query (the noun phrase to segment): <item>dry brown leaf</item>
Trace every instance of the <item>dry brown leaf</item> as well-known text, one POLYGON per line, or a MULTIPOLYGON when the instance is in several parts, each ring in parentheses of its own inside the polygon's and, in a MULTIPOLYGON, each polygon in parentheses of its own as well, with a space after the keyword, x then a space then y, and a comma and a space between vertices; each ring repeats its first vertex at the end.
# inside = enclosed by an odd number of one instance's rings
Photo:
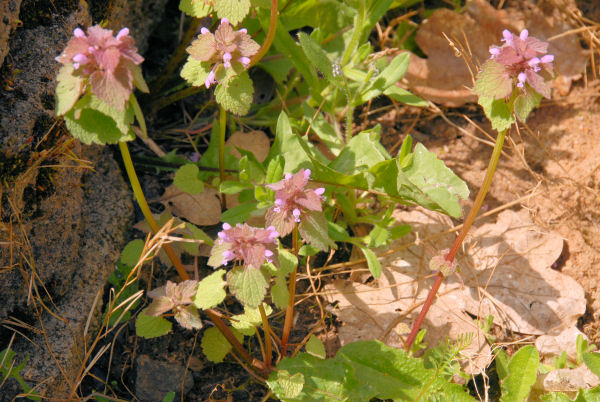
MULTIPOLYGON (((506 11, 494 9, 488 2, 481 0, 470 1, 465 12, 460 14, 448 9, 438 9, 422 24, 416 35, 416 41, 420 48, 428 57, 424 60, 412 54, 405 80, 410 90, 419 96, 446 106, 455 107, 477 100, 470 89, 473 85, 473 75, 477 74, 477 67, 490 57, 489 47, 494 44, 498 44, 505 28, 517 33, 527 26, 530 34, 541 39, 546 39, 570 29, 569 25, 557 15, 547 15, 533 5, 523 12, 515 10, 506 11), (472 61, 470 69, 455 48, 451 47, 444 34, 456 44, 462 44, 472 61)), ((578 42, 576 36, 571 35, 554 40, 550 43, 549 52, 555 55, 555 69, 560 78, 561 86, 559 87, 561 94, 570 87, 571 80, 580 77, 587 63, 587 57, 578 42)))
POLYGON ((259 162, 263 162, 266 158, 270 150, 270 141, 267 135, 262 131, 256 130, 245 133, 240 131, 233 133, 226 142, 226 147, 229 147, 229 152, 237 158, 241 158, 241 155, 236 147, 253 153, 256 158, 259 162))
POLYGON ((201 226, 214 225, 220 223, 221 213, 221 206, 216 190, 206 187, 201 194, 192 194, 186 193, 180 190, 175 185, 169 185, 160 200, 173 215, 183 218, 196 225, 201 226))
POLYGON ((571 394, 573 398, 579 389, 590 389, 600 385, 600 380, 596 375, 592 373, 586 365, 583 364, 573 369, 568 368, 555 370, 538 377, 534 385, 532 393, 563 392, 571 394))
MULTIPOLYGON (((520 333, 541 334, 574 326, 578 317, 585 311, 584 290, 573 279, 549 268, 561 253, 563 239, 552 233, 546 233, 532 223, 527 212, 503 211, 494 224, 485 224, 475 230, 472 239, 466 244, 467 254, 459 253, 457 259, 465 286, 454 276, 444 281, 423 326, 428 330, 425 341, 432 345, 444 340, 446 335, 455 341, 460 334, 474 333, 473 343, 464 353, 470 360, 465 368, 469 372, 480 372, 491 361, 491 354, 484 335, 467 313, 485 319, 489 313, 494 315, 496 324, 520 333)), ((396 212, 395 216, 398 222, 412 225, 413 230, 412 239, 403 248, 398 246, 399 251, 382 259, 383 273, 376 286, 337 281, 325 287, 328 302, 338 302, 335 312, 344 324, 339 330, 341 345, 360 339, 384 338, 389 345, 402 347, 400 337, 392 328, 403 322, 411 326, 433 282, 428 263, 433 254, 451 245, 454 235, 439 235, 453 225, 449 218, 433 212, 416 209, 409 212, 396 212), (408 312, 407 317, 401 318, 402 312, 408 312)))

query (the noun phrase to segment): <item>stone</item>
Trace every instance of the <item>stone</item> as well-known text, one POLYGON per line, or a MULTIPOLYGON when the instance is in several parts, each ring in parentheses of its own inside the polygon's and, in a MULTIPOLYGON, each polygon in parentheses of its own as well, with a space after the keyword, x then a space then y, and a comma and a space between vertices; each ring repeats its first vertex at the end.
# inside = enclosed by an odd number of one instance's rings
POLYGON ((152 359, 147 355, 141 355, 137 358, 136 397, 145 402, 160 402, 169 391, 176 391, 175 401, 181 399, 182 380, 183 382, 183 397, 190 391, 194 384, 193 377, 190 370, 186 370, 185 366, 175 363, 169 363, 152 359))

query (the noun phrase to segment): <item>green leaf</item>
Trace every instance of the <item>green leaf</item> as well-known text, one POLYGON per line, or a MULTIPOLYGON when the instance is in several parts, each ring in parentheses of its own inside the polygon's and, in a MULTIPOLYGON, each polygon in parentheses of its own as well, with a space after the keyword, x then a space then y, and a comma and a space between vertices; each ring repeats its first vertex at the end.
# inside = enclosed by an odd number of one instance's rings
POLYGON ((508 375, 502 383, 502 394, 501 401, 511 402, 516 401, 525 401, 530 392, 531 388, 536 380, 539 361, 539 354, 536 348, 532 344, 519 349, 512 357, 508 365, 508 375))
POLYGON ((305 346, 306 352, 312 355, 321 359, 326 359, 326 354, 325 347, 321 340, 313 334, 310 337, 305 346))
POLYGON ((315 115, 315 110, 303 102, 302 107, 304 115, 304 119, 310 124, 311 129, 328 148, 335 157, 343 150, 345 145, 341 137, 336 132, 333 126, 325 119, 324 115, 320 112, 315 115))
MULTIPOLYGON (((217 327, 210 327, 204 331, 201 343, 202 350, 208 360, 217 363, 222 362, 227 354, 232 350, 232 346, 222 334, 217 327)), ((230 328, 235 337, 241 342, 243 341, 243 337, 237 330, 230 328)))
POLYGON ((175 393, 174 391, 170 391, 163 397, 162 402, 173 402, 173 401, 175 397, 175 393))
POLYGON ((204 1, 200 0, 181 0, 179 6, 179 10, 193 17, 198 18, 202 18, 208 16, 212 10, 212 6, 208 3, 204 1))
POLYGON ((394 100, 398 101, 410 106, 419 107, 426 107, 429 105, 427 101, 423 99, 396 85, 392 85, 383 91, 383 94, 394 100))
POLYGON ((380 247, 387 244, 388 240, 390 237, 390 233, 387 228, 381 225, 376 224, 373 228, 369 234, 369 247, 380 247))
POLYGON ((247 203, 241 204, 229 209, 222 214, 221 218, 222 222, 226 222, 233 225, 244 222, 251 217, 251 213, 257 210, 257 204, 258 203, 254 202, 247 203))
POLYGON ((337 247, 333 241, 329 238, 328 231, 328 222, 322 212, 314 211, 310 211, 310 212, 302 216, 300 224, 298 225, 298 229, 303 239, 307 242, 323 251, 325 251, 331 248, 336 249, 337 247))
POLYGON ((307 57, 326 78, 329 82, 338 87, 344 84, 341 76, 334 74, 333 66, 331 61, 323 49, 308 35, 303 32, 299 32, 298 35, 299 42, 303 50, 307 57))
POLYGON ((424 368, 423 360, 407 357, 405 350, 389 347, 378 341, 360 341, 344 345, 333 359, 321 359, 306 353, 300 353, 295 358, 283 358, 277 366, 278 371, 287 370, 291 375, 302 374, 304 378, 304 385, 300 393, 293 397, 287 397, 278 381, 276 372, 272 373, 267 383, 276 396, 283 401, 337 401, 341 400, 358 401, 368 401, 374 398, 400 400, 433 400, 429 398, 444 396, 448 401, 471 401, 475 400, 458 384, 452 384, 434 370, 424 368))
MULTIPOLYGON (((180 73, 181 77, 185 79, 191 85, 200 87, 205 85, 205 81, 209 74, 211 70, 211 65, 207 62, 202 62, 193 58, 194 57, 189 56, 180 73)), ((203 3, 203 1, 191 0, 187 1, 194 1, 198 3, 203 3)))
POLYGON ((260 269, 258 269, 251 267, 236 267, 227 273, 227 283, 232 294, 243 304, 255 309, 263 301, 266 294, 266 289, 268 286, 268 282, 260 269))
POLYGON ((494 99, 499 99, 507 97, 513 92, 513 83, 505 67, 501 64, 494 60, 488 60, 483 66, 477 77, 473 90, 475 94, 481 97, 488 97, 494 99))
POLYGON ((550 392, 552 393, 545 394, 541 396, 541 400, 544 402, 571 402, 572 400, 568 396, 561 392, 550 392))
POLYGON ((412 164, 408 168, 402 169, 409 181, 413 184, 447 213, 454 217, 460 217, 463 212, 459 203, 459 199, 467 199, 469 194, 469 190, 465 182, 453 173, 434 153, 429 151, 421 144, 417 144, 414 150, 412 164))
POLYGON ((220 19, 227 18, 232 25, 235 26, 242 22, 245 17, 249 13, 251 4, 250 0, 214 0, 214 7, 217 14, 220 19))
POLYGON ((150 91, 148 86, 143 76, 142 70, 140 66, 135 66, 130 69, 132 70, 131 71, 133 76, 134 85, 141 91, 145 93, 149 93, 150 91))
MULTIPOLYGON (((366 86, 361 95, 355 102, 355 105, 359 105, 380 95, 390 88, 395 87, 397 82, 403 77, 407 70, 409 62, 409 53, 405 52, 396 56, 383 71, 370 81, 369 85, 366 86)), ((397 90, 391 89, 389 93, 393 93, 397 90)), ((403 92, 398 91, 399 94, 403 92)))
POLYGON ((289 292, 286 280, 285 275, 277 275, 275 278, 275 282, 271 289, 271 294, 272 300, 276 307, 281 310, 285 309, 288 303, 289 299, 289 292))
POLYGON ((121 261, 130 267, 134 267, 140 259, 143 249, 144 245, 144 241, 140 239, 136 239, 131 241, 126 245, 121 254, 121 261))
MULTIPOLYGON (((239 176, 240 180, 245 182, 254 184, 259 183, 263 183, 265 178, 265 171, 263 166, 256 158, 252 152, 246 151, 242 149, 238 148, 238 151, 242 153, 242 157, 239 162, 239 176)), ((246 188, 253 188, 253 186, 250 186, 246 188)))
POLYGON ((236 194, 246 189, 253 188, 255 187, 250 184, 237 181, 232 181, 226 180, 221 182, 219 188, 219 192, 226 194, 236 194))
MULTIPOLYGON (((229 77, 225 80, 217 85, 215 92, 216 101, 227 110, 237 115, 241 116, 247 114, 253 101, 253 95, 254 91, 252 81, 245 70, 243 73, 229 77)), ((222 0, 225 1, 233 1, 231 0, 222 0)))
MULTIPOLYGON (((271 161, 274 158, 279 157, 283 158, 284 164, 284 172, 295 172, 302 168, 311 168, 310 159, 300 144, 304 139, 293 133, 288 116, 285 112, 281 112, 277 121, 276 132, 276 136, 269 153, 267 160, 271 161)), ((267 174, 267 184, 269 178, 267 174)))
POLYGON ((225 299, 226 295, 224 288, 226 283, 223 279, 226 270, 221 269, 204 278, 203 280, 199 282, 197 292, 192 301, 197 308, 202 309, 209 309, 214 307, 221 303, 225 299))
POLYGON ((523 93, 519 94, 516 98, 514 102, 514 111, 517 117, 520 121, 525 122, 528 116, 532 110, 540 104, 542 96, 533 90, 530 90, 523 93))
POLYGON ((57 116, 65 115, 75 104, 81 94, 83 88, 84 82, 83 78, 73 75, 74 67, 70 64, 68 65, 63 65, 59 71, 57 78, 56 95, 56 101, 55 112, 57 116))
POLYGON ((285 398, 294 398, 300 394, 304 385, 304 377, 301 373, 297 373, 292 376, 288 371, 284 370, 278 370, 277 373, 277 377, 276 384, 273 384, 279 393, 285 398))
POLYGON ((329 165, 329 167, 339 172, 346 174, 354 174, 367 169, 380 162, 391 159, 391 157, 380 142, 380 125, 374 128, 360 133, 352 138, 337 157, 329 165))
POLYGON ((491 97, 481 96, 478 101, 491 123, 493 128, 498 131, 502 131, 508 129, 514 122, 514 118, 505 100, 501 99, 495 100, 491 97))
POLYGON ((24 368, 29 358, 28 354, 19 365, 15 365, 14 359, 16 354, 12 349, 6 348, 0 352, 0 383, 3 385, 7 378, 12 378, 18 382, 29 400, 41 400, 36 391, 27 384, 20 375, 20 373, 24 368))
POLYGON ((502 380, 506 378, 508 374, 508 367, 509 357, 507 353, 503 349, 499 349, 499 350, 494 359, 495 363, 496 371, 498 375, 499 380, 502 380))
POLYGON ((306 27, 321 28, 326 34, 332 34, 337 32, 348 26, 352 23, 352 19, 356 12, 352 7, 337 0, 307 0, 289 3, 281 14, 280 18, 285 25, 288 31, 306 27))
POLYGON ((278 255, 280 267, 280 271, 284 276, 290 273, 296 268, 298 264, 298 260, 296 256, 292 253, 282 248, 279 248, 278 255))
MULTIPOLYGON (((231 317, 231 322, 232 326, 242 334, 246 336, 251 336, 255 335, 256 331, 256 327, 262 324, 262 318, 260 312, 258 308, 251 308, 245 305, 244 310, 244 314, 235 315, 231 317)), ((267 316, 268 317, 273 311, 271 307, 267 304, 263 302, 263 307, 267 316)))
MULTIPOLYGON (((205 150, 198 164, 202 167, 217 168, 219 167, 219 139, 220 135, 219 130, 219 123, 218 119, 214 119, 208 148, 205 150)), ((238 169, 238 161, 236 157, 227 152, 225 154, 225 169, 238 169)), ((205 181, 206 181, 212 177, 218 175, 218 170, 213 172, 207 171, 200 171, 200 178, 205 181)))
POLYGON ((402 144, 400 151, 398 152, 397 159, 399 162, 401 167, 404 168, 410 166, 410 163, 412 163, 412 137, 409 135, 407 135, 402 144))
POLYGON ((382 267, 377 257, 373 251, 367 247, 359 244, 356 244, 361 250, 367 260, 368 267, 372 275, 378 280, 381 275, 382 267))
POLYGON ((199 175, 200 171, 197 165, 192 163, 181 166, 176 172, 174 178, 173 183, 176 187, 185 192, 191 194, 201 194, 204 190, 204 184, 202 180, 200 180, 199 175))
POLYGON ((395 240, 400 238, 411 232, 411 226, 409 225, 399 225, 392 227, 390 230, 390 240, 395 240))
POLYGON ((141 311, 138 315, 136 321, 136 334, 144 338, 149 339, 165 335, 170 332, 172 327, 172 323, 164 318, 160 316, 154 316, 146 315, 145 312, 149 309, 147 308, 141 311))
POLYGON ((583 360, 586 365, 590 370, 593 373, 600 378, 600 353, 583 353, 583 360))

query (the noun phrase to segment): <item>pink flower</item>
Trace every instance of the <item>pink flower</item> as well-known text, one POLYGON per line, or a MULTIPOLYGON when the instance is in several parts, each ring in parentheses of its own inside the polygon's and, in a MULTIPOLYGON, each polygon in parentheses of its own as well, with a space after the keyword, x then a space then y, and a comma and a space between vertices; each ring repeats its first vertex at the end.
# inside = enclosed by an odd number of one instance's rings
POLYGON ((275 191, 275 200, 274 205, 267 212, 265 218, 268 225, 273 225, 283 237, 292 231, 295 224, 301 222, 302 215, 310 211, 322 211, 322 196, 325 190, 324 188, 320 188, 314 189, 306 187, 310 178, 311 171, 307 169, 302 169, 295 174, 286 174, 284 179, 276 183, 267 185, 267 187, 275 191))
MULTIPOLYGON (((503 30, 503 39, 504 45, 500 46, 494 46, 490 47, 491 61, 498 63, 504 68, 502 75, 504 80, 510 80, 519 88, 523 90, 527 90, 527 85, 546 98, 550 97, 550 88, 546 85, 546 81, 552 77, 554 56, 546 53, 549 44, 530 36, 528 30, 523 30, 518 36, 513 34, 508 30, 503 30)), ((507 98, 512 92, 512 86, 508 85, 501 85, 504 90, 500 94, 507 98)), ((498 80, 501 84, 502 79, 498 80)))
MULTIPOLYGON (((80 28, 74 29, 74 36, 68 43, 66 49, 55 59, 60 63, 72 66, 76 75, 86 78, 92 92, 101 100, 122 111, 128 101, 133 90, 134 78, 134 71, 144 60, 137 52, 133 38, 129 36, 128 28, 121 29, 114 38, 112 30, 104 29, 97 25, 87 29, 87 34, 80 28)), ((82 94, 88 89, 86 84, 82 89, 82 94)))
POLYGON ((234 227, 224 222, 222 231, 218 233, 218 239, 215 246, 212 251, 210 265, 226 265, 230 261, 243 261, 244 264, 255 268, 260 268, 265 262, 272 262, 272 259, 279 235, 275 228, 270 226, 265 229, 250 226, 246 224, 238 224, 234 227))
POLYGON ((225 75, 221 68, 237 68, 246 69, 250 63, 250 57, 257 53, 260 47, 247 33, 247 29, 242 29, 234 31, 228 20, 224 17, 214 34, 210 32, 207 28, 202 28, 201 33, 198 37, 187 50, 191 57, 199 61, 208 63, 213 66, 211 71, 204 82, 207 89, 225 75))

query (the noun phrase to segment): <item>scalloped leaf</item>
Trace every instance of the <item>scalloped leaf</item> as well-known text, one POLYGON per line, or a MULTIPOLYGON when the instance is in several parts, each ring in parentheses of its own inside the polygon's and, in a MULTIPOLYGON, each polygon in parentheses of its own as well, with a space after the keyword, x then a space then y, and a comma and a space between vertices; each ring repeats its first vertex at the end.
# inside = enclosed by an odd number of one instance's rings
POLYGON ((121 261, 125 264, 130 267, 134 267, 140 259, 143 249, 144 245, 144 241, 140 239, 136 239, 129 242, 124 248, 121 254, 121 261))
POLYGON ((151 316, 146 314, 147 308, 141 311, 138 315, 136 319, 136 334, 144 338, 149 339, 165 335, 171 331, 172 327, 172 323, 164 318, 160 316, 151 316))
POLYGON ((315 211, 311 211, 303 216, 302 216, 301 221, 298 227, 300 233, 303 239, 307 242, 325 252, 330 247, 336 250, 337 246, 330 238, 328 234, 328 222, 322 212, 315 211))
POLYGON ((190 85, 197 86, 205 86, 205 81, 211 70, 211 65, 207 62, 202 62, 191 57, 188 58, 182 69, 180 73, 181 77, 185 79, 190 85))
POLYGON ((226 295, 224 288, 227 283, 222 279, 225 274, 225 270, 221 269, 204 278, 203 280, 199 282, 197 292, 193 299, 193 302, 196 307, 200 309, 207 309, 215 307, 225 299, 226 295))
POLYGON ((179 6, 179 10, 193 17, 198 18, 202 18, 208 16, 212 11, 212 5, 208 4, 203 0, 181 0, 179 6))
MULTIPOLYGON (((260 312, 258 308, 252 308, 245 306, 244 310, 244 314, 235 315, 231 317, 231 322, 232 326, 236 329, 242 334, 246 336, 253 336, 256 332, 256 327, 262 324, 262 318, 260 312)), ((267 316, 269 316, 273 311, 271 307, 267 304, 263 302, 263 307, 267 316)))
POLYGON ((214 0, 214 7, 216 11, 219 18, 227 18, 232 25, 235 26, 243 20, 249 12, 251 4, 250 0, 214 0))
POLYGON ((201 194, 204 190, 204 185, 203 181, 199 177, 199 169, 197 165, 192 163, 190 163, 182 166, 176 171, 173 182, 174 185, 181 190, 190 194, 201 194))
POLYGON ((260 269, 258 269, 251 267, 236 267, 227 274, 227 283, 232 294, 243 304, 252 308, 257 308, 258 306, 264 299, 268 285, 268 282, 260 269))
POLYGON ((237 115, 241 116, 247 114, 252 104, 254 91, 252 81, 245 70, 243 73, 229 77, 217 85, 215 92, 216 101, 227 110, 237 115))
MULTIPOLYGON (((204 331, 201 343, 202 350, 208 360, 217 363, 222 362, 226 355, 231 351, 232 347, 225 337, 221 333, 217 327, 210 327, 204 331)), ((230 328, 235 337, 241 342, 243 341, 243 337, 236 329, 230 328)))
POLYGON ((69 64, 70 65, 65 65, 60 69, 57 77, 56 96, 56 101, 55 112, 57 116, 65 115, 75 104, 79 98, 84 84, 84 79, 80 77, 73 75, 73 66, 69 64))
POLYGON ((313 334, 310 337, 305 346, 306 352, 314 356, 322 359, 326 359, 326 352, 325 347, 321 340, 313 334))

